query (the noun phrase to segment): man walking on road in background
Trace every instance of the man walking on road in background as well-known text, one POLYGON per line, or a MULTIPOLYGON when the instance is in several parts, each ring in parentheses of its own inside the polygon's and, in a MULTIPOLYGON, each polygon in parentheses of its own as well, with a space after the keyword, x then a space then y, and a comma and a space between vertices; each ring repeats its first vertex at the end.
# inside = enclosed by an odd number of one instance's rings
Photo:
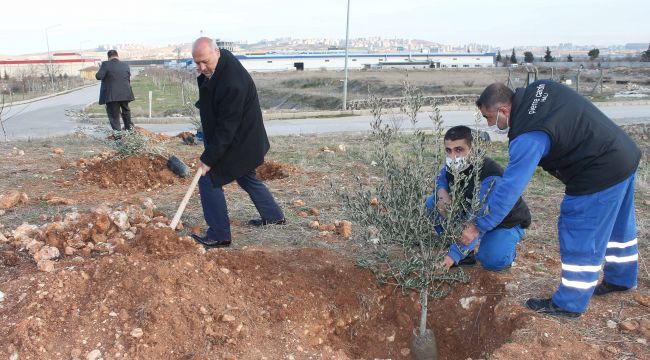
POLYGON ((283 212, 277 204, 268 188, 256 177, 256 168, 263 163, 264 157, 270 146, 264 126, 261 110, 255 85, 250 75, 233 54, 226 50, 217 48, 213 40, 202 36, 194 42, 192 52, 193 59, 200 74, 198 78, 199 94, 198 106, 204 135, 204 151, 200 157, 199 168, 203 175, 199 181, 199 189, 205 220, 209 227, 205 236, 191 235, 197 242, 209 247, 219 247, 230 246, 231 236, 229 220, 225 198, 222 186, 234 181, 248 193, 262 218, 249 221, 250 225, 257 226, 279 224, 285 224, 283 212))
POLYGON ((542 80, 514 92, 500 82, 489 85, 480 96, 476 104, 490 126, 508 134, 509 142, 509 162, 502 177, 498 179, 487 198, 488 214, 477 219, 463 231, 460 242, 467 245, 477 236, 494 228, 512 208, 532 177, 538 165, 565 184, 565 194, 561 204, 558 224, 562 277, 558 288, 550 298, 530 298, 526 303, 527 307, 537 312, 566 317, 577 317, 586 311, 592 294, 599 296, 635 288, 637 283, 638 251, 634 203, 634 181, 641 154, 639 149, 631 138, 588 100, 568 87, 554 81, 542 80), (603 259, 605 263, 603 280, 599 285, 598 281, 603 259))
POLYGON ((101 84, 99 100, 100 105, 106 104, 106 110, 110 124, 113 130, 121 131, 120 118, 122 118, 125 130, 131 130, 132 126, 129 102, 134 100, 134 96, 130 82, 130 69, 128 65, 120 61, 116 50, 107 51, 108 61, 104 61, 96 74, 96 79, 101 80, 101 84))

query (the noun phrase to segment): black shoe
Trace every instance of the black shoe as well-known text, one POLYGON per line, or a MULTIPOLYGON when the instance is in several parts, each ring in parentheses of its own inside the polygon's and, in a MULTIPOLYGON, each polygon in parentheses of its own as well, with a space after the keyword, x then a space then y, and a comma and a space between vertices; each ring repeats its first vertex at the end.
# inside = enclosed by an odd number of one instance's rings
POLYGON ((269 221, 265 219, 253 219, 249 220, 248 224, 254 226, 278 225, 286 225, 286 221, 283 217, 282 219, 274 221, 269 221))
POLYGON ((468 254, 465 258, 461 259, 458 263, 451 266, 451 268, 458 267, 471 267, 475 266, 477 262, 475 258, 475 254, 473 250, 468 253, 468 254))
POLYGON ((560 308, 553 304, 552 299, 541 299, 531 298, 526 301, 526 306, 530 309, 539 313, 546 314, 554 316, 566 317, 571 318, 576 318, 581 316, 581 313, 567 311, 560 308))
POLYGON ((603 280, 600 284, 597 285, 594 291, 594 295, 599 296, 605 295, 614 292, 625 292, 636 288, 634 287, 630 288, 622 286, 611 284, 608 283, 603 280))
POLYGON ((194 240, 203 245, 206 247, 215 247, 213 248, 222 247, 226 247, 230 246, 231 242, 231 240, 216 240, 208 239, 206 235, 206 238, 196 234, 190 234, 190 235, 194 240))

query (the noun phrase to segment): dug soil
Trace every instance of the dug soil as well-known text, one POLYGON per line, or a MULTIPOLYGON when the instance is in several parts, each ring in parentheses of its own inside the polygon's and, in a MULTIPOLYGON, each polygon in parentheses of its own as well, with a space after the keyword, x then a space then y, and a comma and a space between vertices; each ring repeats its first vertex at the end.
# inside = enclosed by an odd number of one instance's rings
MULTIPOLYGON (((408 339, 417 321, 418 307, 415 294, 405 295, 391 286, 375 287, 372 275, 332 251, 317 249, 302 249, 279 251, 257 248, 237 250, 202 250, 186 237, 180 237, 170 229, 147 227, 133 239, 120 246, 111 254, 94 253, 90 257, 66 256, 57 261, 53 272, 38 272, 33 261, 19 252, 3 252, 1 278, 6 298, 1 312, 3 325, 0 329, 0 354, 3 359, 18 353, 20 359, 83 358, 99 352, 104 359, 126 358, 137 359, 249 359, 314 358, 337 359, 409 358, 408 339)), ((445 299, 435 304, 430 313, 429 326, 435 328, 441 359, 464 359, 481 356, 494 350, 509 337, 520 316, 497 312, 499 303, 505 295, 499 275, 476 271, 471 284, 459 286, 445 299), (459 299, 470 296, 485 299, 466 309, 460 307, 459 299)))
POLYGON ((132 189, 140 190, 156 188, 163 186, 171 185, 178 181, 179 177, 172 172, 167 166, 167 159, 159 155, 142 154, 128 157, 122 159, 106 158, 90 164, 83 170, 78 173, 80 179, 97 185, 102 188, 120 188, 129 190, 132 189))

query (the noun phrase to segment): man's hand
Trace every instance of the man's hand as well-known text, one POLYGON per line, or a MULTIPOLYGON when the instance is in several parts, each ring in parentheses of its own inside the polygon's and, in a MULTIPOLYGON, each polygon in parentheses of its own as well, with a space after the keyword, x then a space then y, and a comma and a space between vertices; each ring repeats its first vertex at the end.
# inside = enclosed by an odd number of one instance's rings
POLYGON ((459 241, 462 244, 467 246, 468 245, 477 237, 479 236, 480 232, 474 223, 470 223, 463 231, 461 234, 461 237, 459 241))
POLYGON ((199 159, 199 167, 198 167, 202 172, 202 176, 204 176, 210 171, 211 167, 205 164, 201 161, 199 159))
POLYGON ((451 268, 455 263, 453 259, 450 256, 446 255, 445 255, 443 260, 442 262, 442 266, 446 268, 447 270, 451 268))
POLYGON ((451 202, 451 198, 448 192, 444 189, 439 189, 437 193, 438 197, 437 202, 437 208, 439 212, 443 217, 447 217, 447 207, 451 202))

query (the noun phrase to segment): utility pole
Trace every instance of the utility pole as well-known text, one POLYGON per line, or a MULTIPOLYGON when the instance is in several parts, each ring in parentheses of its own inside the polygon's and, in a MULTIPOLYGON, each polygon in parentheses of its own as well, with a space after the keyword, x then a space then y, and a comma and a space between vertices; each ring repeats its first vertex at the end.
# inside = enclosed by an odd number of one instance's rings
POLYGON ((344 80, 343 99, 343 111, 347 110, 347 99, 348 77, 348 59, 349 37, 349 24, 350 4, 350 0, 347 0, 347 12, 346 29, 345 52, 345 57, 344 70, 345 76, 344 80))
POLYGON ((48 69, 48 73, 51 81, 52 89, 54 89, 54 80, 52 72, 53 71, 52 64, 52 57, 50 53, 49 41, 48 30, 58 26, 60 26, 60 24, 56 24, 45 28, 46 41, 48 58, 48 64, 49 62, 48 69))

